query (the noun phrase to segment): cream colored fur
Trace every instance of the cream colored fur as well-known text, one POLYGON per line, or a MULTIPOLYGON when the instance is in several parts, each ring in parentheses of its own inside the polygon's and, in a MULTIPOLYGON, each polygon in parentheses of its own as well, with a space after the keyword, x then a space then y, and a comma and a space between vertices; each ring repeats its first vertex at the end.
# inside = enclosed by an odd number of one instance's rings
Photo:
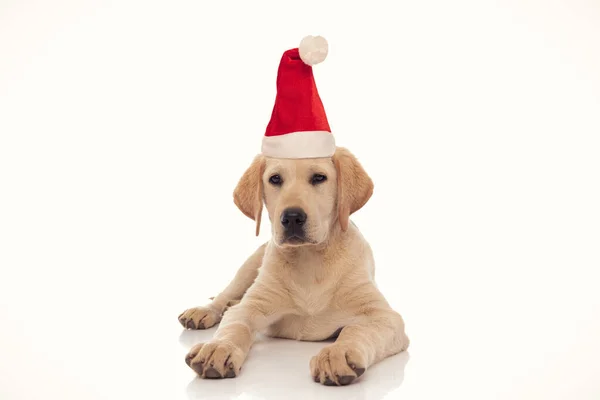
POLYGON ((349 215, 361 208, 370 198, 373 188, 372 181, 353 155, 345 149, 338 147, 333 157, 317 159, 276 159, 257 156, 236 187, 233 200, 243 213, 257 222, 257 234, 260 227, 261 210, 265 203, 271 221, 272 239, 257 250, 242 266, 229 286, 208 305, 187 310, 178 318, 185 328, 204 329, 221 322, 211 342, 195 345, 186 356, 186 363, 203 378, 224 378, 237 376, 258 331, 271 336, 300 340, 320 341, 339 333, 335 342, 322 349, 310 362, 310 371, 315 381, 328 385, 346 385, 352 382, 374 363, 406 349, 409 343, 401 316, 391 308, 375 285, 373 256, 370 247, 357 228, 348 219, 349 215), (282 209, 301 206, 308 216, 305 228, 308 243, 300 245, 284 244, 280 219, 282 209), (309 181, 314 173, 327 175, 327 182, 314 186, 309 181), (279 187, 269 184, 269 178, 274 174, 280 175, 284 183, 279 187))

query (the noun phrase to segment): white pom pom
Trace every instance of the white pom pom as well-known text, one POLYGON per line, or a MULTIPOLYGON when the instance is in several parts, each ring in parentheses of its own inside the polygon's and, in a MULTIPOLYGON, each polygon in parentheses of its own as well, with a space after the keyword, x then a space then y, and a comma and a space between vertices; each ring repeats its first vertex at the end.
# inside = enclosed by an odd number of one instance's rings
POLYGON ((311 66, 319 63, 325 60, 328 53, 328 44, 325 38, 318 36, 307 36, 303 38, 299 46, 299 54, 301 58, 304 63, 311 66))

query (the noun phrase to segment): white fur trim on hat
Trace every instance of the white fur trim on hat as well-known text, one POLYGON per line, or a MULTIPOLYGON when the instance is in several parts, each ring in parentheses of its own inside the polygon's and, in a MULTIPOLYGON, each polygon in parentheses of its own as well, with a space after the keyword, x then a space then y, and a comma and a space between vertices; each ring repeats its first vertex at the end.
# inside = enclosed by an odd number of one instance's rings
POLYGON ((264 136, 262 143, 262 154, 268 157, 296 159, 305 158, 320 158, 331 157, 335 152, 335 140, 333 134, 327 131, 299 131, 277 136, 264 136))

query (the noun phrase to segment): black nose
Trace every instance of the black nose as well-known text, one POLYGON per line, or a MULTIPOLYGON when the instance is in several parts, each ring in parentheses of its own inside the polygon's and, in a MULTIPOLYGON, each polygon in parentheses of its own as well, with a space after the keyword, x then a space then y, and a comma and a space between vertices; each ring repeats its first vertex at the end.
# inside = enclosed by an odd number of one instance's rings
POLYGON ((284 210, 281 216, 281 223, 286 230, 291 230, 296 228, 296 227, 300 228, 306 222, 307 216, 305 212, 300 208, 289 208, 284 210))

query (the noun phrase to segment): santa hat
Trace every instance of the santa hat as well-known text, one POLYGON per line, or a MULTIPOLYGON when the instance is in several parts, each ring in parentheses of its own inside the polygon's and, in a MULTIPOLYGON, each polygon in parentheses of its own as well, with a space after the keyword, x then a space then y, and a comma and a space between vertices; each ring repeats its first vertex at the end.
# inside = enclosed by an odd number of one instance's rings
POLYGON ((317 90, 313 75, 312 66, 321 62, 326 58, 328 50, 327 41, 322 37, 307 36, 301 42, 299 47, 285 51, 280 62, 277 79, 277 93, 272 115, 262 142, 262 154, 269 157, 280 158, 309 158, 330 157, 335 153, 335 142, 329 126, 323 105, 317 90))

